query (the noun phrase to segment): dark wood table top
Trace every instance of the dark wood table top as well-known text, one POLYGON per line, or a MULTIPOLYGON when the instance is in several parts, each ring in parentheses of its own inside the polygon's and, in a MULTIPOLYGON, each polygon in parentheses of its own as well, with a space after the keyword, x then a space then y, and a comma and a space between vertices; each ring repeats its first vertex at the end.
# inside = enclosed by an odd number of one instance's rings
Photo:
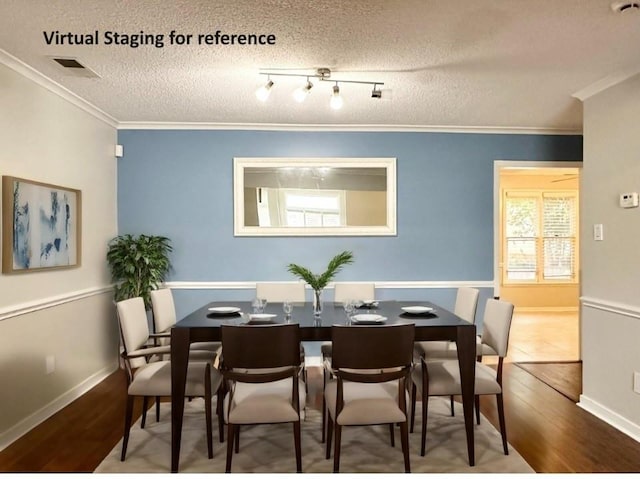
MULTIPOLYGON (((377 307, 368 308, 362 307, 354 310, 354 315, 367 313, 380 315, 388 318, 380 325, 388 325, 414 323, 416 327, 416 340, 432 340, 447 339, 456 340, 456 327, 475 327, 444 308, 427 301, 392 301, 379 301, 377 307), (433 308, 433 314, 416 315, 404 312, 402 308, 408 306, 427 306, 433 308)), ((218 339, 220 326, 224 324, 238 325, 247 323, 252 310, 251 301, 233 301, 231 302, 212 302, 203 306, 176 323, 176 327, 196 330, 207 328, 206 336, 218 339), (213 314, 208 310, 212 307, 236 307, 241 309, 241 313, 227 315, 213 314)), ((303 304, 294 304, 290 322, 300 324, 302 339, 306 341, 321 341, 330 340, 330 330, 332 325, 347 325, 346 314, 341 303, 326 302, 320 317, 314 317, 312 304, 308 302, 303 304)), ((269 321, 275 323, 285 323, 286 319, 280 302, 267 303, 264 313, 277 315, 269 321)), ((192 341, 199 341, 197 331, 192 331, 192 341)))

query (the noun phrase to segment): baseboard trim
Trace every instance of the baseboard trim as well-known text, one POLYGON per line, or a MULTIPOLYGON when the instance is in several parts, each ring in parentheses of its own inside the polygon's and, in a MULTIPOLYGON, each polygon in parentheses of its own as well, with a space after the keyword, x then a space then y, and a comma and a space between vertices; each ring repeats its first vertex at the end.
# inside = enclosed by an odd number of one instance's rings
POLYGON ((0 310, 0 321, 17 316, 26 314, 56 306, 75 301, 93 296, 113 291, 113 287, 111 285, 107 286, 100 286, 77 291, 70 293, 44 298, 40 300, 13 305, 0 310))
MULTIPOLYGON (((462 287, 485 288, 494 288, 494 281, 374 281, 375 287, 379 289, 454 289, 462 287)), ((217 282, 191 281, 174 281, 165 283, 165 286, 172 289, 215 289, 226 290, 249 289, 255 289, 256 282, 241 281, 233 282, 215 281, 217 282)), ((333 282, 328 287, 329 289, 333 288, 333 282)), ((360 283, 358 282, 349 282, 352 283, 360 283)), ((305 286, 309 289, 308 285, 305 286)))
POLYGON ((94 387, 115 371, 119 366, 115 364, 106 367, 95 373, 76 386, 61 395, 40 409, 24 419, 0 435, 0 451, 1 451, 35 427, 62 409, 94 387))
POLYGON ((632 422, 598 402, 582 394, 577 405, 583 409, 597 417, 613 427, 624 433, 636 441, 640 442, 640 426, 632 422))

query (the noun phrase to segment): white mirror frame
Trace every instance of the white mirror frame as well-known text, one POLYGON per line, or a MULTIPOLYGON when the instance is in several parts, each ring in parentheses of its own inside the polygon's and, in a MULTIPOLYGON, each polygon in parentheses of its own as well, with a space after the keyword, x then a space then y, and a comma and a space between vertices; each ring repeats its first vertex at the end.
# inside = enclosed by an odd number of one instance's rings
POLYGON ((396 216, 396 205, 397 201, 396 186, 396 158, 234 158, 234 236, 393 236, 397 235, 396 216), (354 226, 332 227, 270 227, 244 226, 244 169, 254 167, 295 167, 318 168, 324 167, 345 168, 385 168, 387 181, 387 224, 383 226, 354 226))

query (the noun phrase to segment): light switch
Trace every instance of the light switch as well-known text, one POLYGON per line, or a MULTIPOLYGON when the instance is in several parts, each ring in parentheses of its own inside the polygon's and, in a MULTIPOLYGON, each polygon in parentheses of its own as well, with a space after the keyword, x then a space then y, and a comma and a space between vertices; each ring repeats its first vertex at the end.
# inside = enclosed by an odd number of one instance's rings
POLYGON ((593 229, 593 234, 594 240, 599 241, 603 241, 603 224, 594 224, 593 229))

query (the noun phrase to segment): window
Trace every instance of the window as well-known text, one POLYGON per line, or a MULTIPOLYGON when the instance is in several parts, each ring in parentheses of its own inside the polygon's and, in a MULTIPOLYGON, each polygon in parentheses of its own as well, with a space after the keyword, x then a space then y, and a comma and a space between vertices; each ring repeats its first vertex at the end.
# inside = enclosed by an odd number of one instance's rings
POLYGON ((307 190, 282 189, 285 217, 282 224, 286 226, 303 227, 334 227, 343 225, 344 212, 344 191, 326 190, 311 191, 307 190))
POLYGON ((578 200, 576 191, 506 191, 504 196, 503 223, 504 232, 503 281, 507 283, 528 282, 538 283, 553 282, 575 282, 577 265, 578 200))

